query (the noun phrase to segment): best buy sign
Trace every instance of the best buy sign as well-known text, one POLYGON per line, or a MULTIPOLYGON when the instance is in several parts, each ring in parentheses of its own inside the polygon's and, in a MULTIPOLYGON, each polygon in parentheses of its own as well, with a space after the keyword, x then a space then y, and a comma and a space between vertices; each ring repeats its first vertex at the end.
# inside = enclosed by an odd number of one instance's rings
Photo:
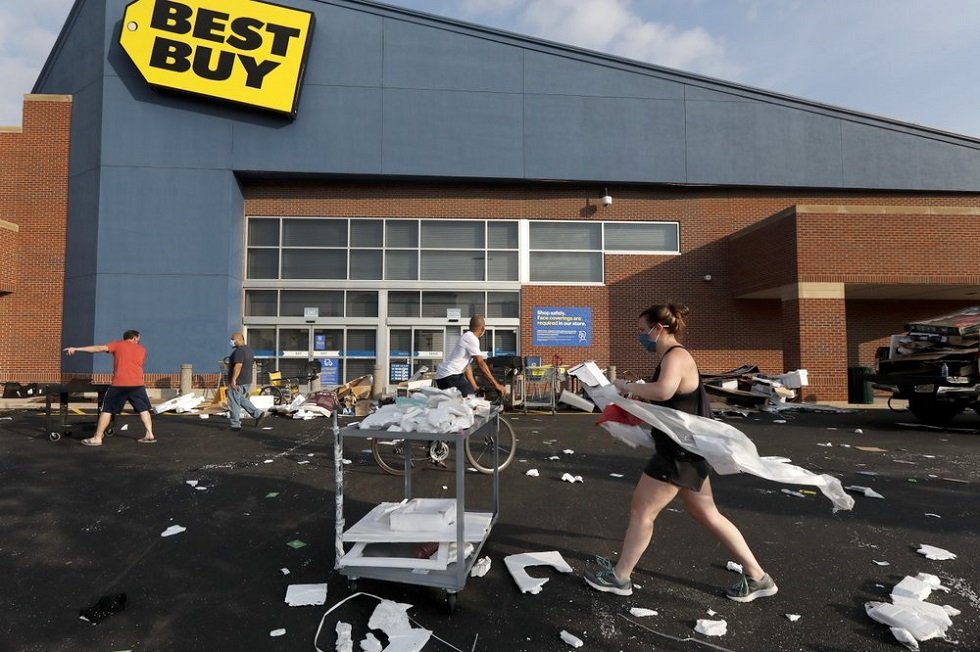
POLYGON ((126 8, 119 42, 149 84, 295 115, 314 21, 313 13, 257 0, 134 0, 126 8))

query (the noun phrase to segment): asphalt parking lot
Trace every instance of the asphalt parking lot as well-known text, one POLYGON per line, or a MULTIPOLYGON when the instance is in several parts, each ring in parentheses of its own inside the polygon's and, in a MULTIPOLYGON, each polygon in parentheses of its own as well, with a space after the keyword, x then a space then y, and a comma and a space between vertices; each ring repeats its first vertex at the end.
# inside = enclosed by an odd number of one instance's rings
MULTIPOLYGON (((927 641, 922 650, 980 650, 980 573, 977 561, 980 513, 980 416, 962 416, 951 431, 904 426, 911 416, 876 409, 844 414, 757 414, 727 420, 749 434, 763 455, 788 456, 795 464, 879 491, 884 500, 857 496, 854 512, 833 514, 830 502, 819 495, 794 496, 782 492, 783 486, 749 476, 713 476, 718 505, 739 527, 781 589, 775 597, 741 605, 727 601, 720 592, 737 577, 726 569, 727 553, 674 504, 658 521, 654 541, 633 577, 638 589, 628 598, 593 592, 580 579, 596 553, 614 557, 622 539, 632 487, 645 462, 646 453, 623 446, 594 426, 595 414, 513 415, 518 437, 518 460, 501 475, 501 516, 482 553, 493 560, 487 576, 469 579, 451 615, 440 590, 362 579, 358 590, 414 605, 409 614, 446 643, 430 640, 425 650, 568 650, 558 635, 564 628, 584 641, 583 650, 711 650, 698 642, 676 642, 660 635, 696 639, 726 650, 804 650, 817 652, 900 649, 887 628, 864 615, 864 602, 884 599, 903 576, 925 572, 937 575, 950 592, 934 592, 929 601, 958 608, 948 642, 927 641), (550 578, 539 595, 521 594, 502 562, 506 554, 558 550, 575 572, 534 569, 530 574, 550 578), (709 639, 692 630, 699 618, 725 618, 729 633, 709 639), (956 560, 932 561, 915 552, 923 542, 957 553, 956 560), (629 607, 653 608, 659 615, 632 619, 629 607), (560 481, 565 472, 583 477, 583 484, 560 481)), ((4 615, 0 649, 24 651, 207 650, 311 650, 324 611, 350 594, 344 578, 334 572, 334 472, 332 431, 328 420, 296 421, 277 417, 233 435, 224 419, 170 414, 157 417, 157 446, 136 445, 143 432, 136 416, 122 416, 106 446, 89 450, 76 442, 92 430, 92 417, 80 417, 72 438, 49 442, 39 413, 9 409, 0 414, 0 569, 4 615), (290 607, 283 603, 288 584, 328 583, 325 606, 290 607), (79 619, 79 612, 107 594, 127 593, 126 607, 95 626, 79 619), (159 536, 173 524, 187 528, 177 536, 159 536)), ((401 498, 401 480, 382 473, 360 442, 345 452, 347 519, 361 516, 379 502, 401 498)), ((336 620, 352 623, 356 650, 377 600, 360 596, 328 615, 316 646, 334 651, 336 620)), ((415 475, 416 496, 454 496, 451 469, 426 468, 415 475)), ((477 502, 488 496, 488 477, 468 473, 467 495, 477 502)))

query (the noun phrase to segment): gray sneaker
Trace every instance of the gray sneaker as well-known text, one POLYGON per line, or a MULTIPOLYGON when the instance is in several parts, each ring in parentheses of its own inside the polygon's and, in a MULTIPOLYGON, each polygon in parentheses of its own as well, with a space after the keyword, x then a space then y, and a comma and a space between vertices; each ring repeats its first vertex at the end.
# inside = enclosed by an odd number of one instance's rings
POLYGON ((613 593, 617 595, 626 596, 632 595, 632 585, 630 580, 620 581, 616 579, 611 562, 607 559, 600 556, 596 556, 596 561, 600 568, 596 571, 585 571, 584 576, 585 582, 591 587, 599 591, 613 593))
POLYGON ((254 427, 258 427, 268 414, 268 411, 261 411, 254 419, 254 427))
POLYGON ((742 574, 739 581, 725 592, 726 597, 732 600, 740 602, 751 602, 757 598, 775 595, 778 591, 778 587, 769 575, 765 574, 760 580, 753 580, 742 574))

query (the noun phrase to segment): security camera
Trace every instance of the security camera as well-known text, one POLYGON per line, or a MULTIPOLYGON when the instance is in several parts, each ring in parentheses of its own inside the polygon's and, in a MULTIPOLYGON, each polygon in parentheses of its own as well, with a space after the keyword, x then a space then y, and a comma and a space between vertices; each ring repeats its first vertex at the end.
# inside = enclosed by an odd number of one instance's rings
POLYGON ((613 202, 613 196, 607 194, 601 197, 601 202, 604 207, 606 207, 610 206, 613 202))

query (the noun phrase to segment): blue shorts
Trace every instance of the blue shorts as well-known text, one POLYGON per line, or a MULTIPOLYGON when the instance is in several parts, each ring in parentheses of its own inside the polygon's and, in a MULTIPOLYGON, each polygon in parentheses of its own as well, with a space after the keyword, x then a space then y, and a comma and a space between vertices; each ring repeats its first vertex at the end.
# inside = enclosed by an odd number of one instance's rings
POLYGON ((114 415, 120 413, 128 401, 136 413, 147 412, 152 408, 146 391, 145 386, 132 386, 128 387, 114 386, 110 386, 106 392, 99 409, 100 412, 107 412, 114 415))

